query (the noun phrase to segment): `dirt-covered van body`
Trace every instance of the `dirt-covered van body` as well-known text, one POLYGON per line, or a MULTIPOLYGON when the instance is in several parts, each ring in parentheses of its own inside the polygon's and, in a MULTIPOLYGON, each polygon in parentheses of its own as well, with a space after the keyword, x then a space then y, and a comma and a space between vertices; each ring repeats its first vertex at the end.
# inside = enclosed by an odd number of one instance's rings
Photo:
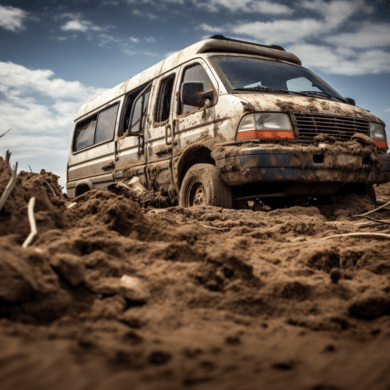
POLYGON ((331 195, 344 191, 364 193, 375 183, 379 184, 390 181, 390 164, 384 123, 370 112, 355 106, 352 99, 344 98, 314 74, 301 66, 301 61, 293 54, 278 46, 264 46, 215 36, 192 45, 108 91, 82 107, 76 119, 69 153, 67 177, 67 191, 71 198, 94 188, 104 188, 115 182, 127 182, 136 176, 147 189, 179 198, 179 203, 184 207, 201 204, 232 207, 234 201, 289 195, 331 195))

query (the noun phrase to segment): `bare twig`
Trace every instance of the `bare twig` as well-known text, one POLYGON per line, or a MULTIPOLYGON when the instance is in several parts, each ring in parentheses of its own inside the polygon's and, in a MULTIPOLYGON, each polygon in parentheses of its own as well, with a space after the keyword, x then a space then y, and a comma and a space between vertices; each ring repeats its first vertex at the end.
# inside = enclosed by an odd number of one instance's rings
POLYGON ((28 217, 30 225, 31 231, 29 235, 24 242, 22 246, 24 248, 26 248, 31 242, 37 233, 36 223, 34 215, 34 211, 35 199, 34 197, 31 197, 28 206, 28 217))
POLYGON ((10 153, 8 149, 6 152, 6 156, 5 163, 8 167, 10 164, 11 151, 10 153))
POLYGON ((0 135, 0 138, 4 136, 6 134, 11 130, 11 128, 7 130, 7 131, 0 135))
POLYGON ((380 220, 370 217, 366 216, 362 217, 365 218, 375 222, 383 224, 387 224, 390 225, 390 220, 380 220))
POLYGON ((369 238, 386 239, 390 239, 390 235, 386 234, 378 233, 364 232, 360 232, 362 233, 351 233, 336 235, 334 235, 322 238, 321 240, 324 240, 332 238, 347 237, 354 237, 369 238))
POLYGON ((376 222, 371 222, 367 221, 369 222, 363 222, 357 226, 359 229, 362 228, 371 227, 375 228, 380 227, 384 227, 383 224, 376 222))
POLYGON ((52 187, 44 178, 40 177, 40 179, 42 179, 48 186, 52 192, 54 196, 58 196, 57 195, 52 187))
POLYGON ((379 207, 375 209, 360 215, 355 215, 352 217, 362 217, 373 213, 389 205, 390 205, 390 201, 386 203, 379 207))
POLYGON ((31 173, 33 173, 31 168, 29 164, 28 166, 29 168, 31 173))
POLYGON ((0 199, 0 212, 8 197, 12 191, 16 183, 17 179, 17 171, 18 163, 16 163, 16 164, 13 171, 12 169, 12 174, 11 178, 4 191, 0 199))

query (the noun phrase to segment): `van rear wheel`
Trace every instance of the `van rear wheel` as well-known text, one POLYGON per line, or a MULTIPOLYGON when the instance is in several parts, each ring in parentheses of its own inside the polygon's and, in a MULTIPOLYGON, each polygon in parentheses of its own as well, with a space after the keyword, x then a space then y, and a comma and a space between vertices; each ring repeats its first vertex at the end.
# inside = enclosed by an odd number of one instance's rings
POLYGON ((179 204, 181 207, 202 206, 214 206, 228 208, 232 208, 233 203, 232 198, 232 189, 224 183, 217 167, 210 164, 196 164, 189 169, 184 178, 180 191, 179 204))

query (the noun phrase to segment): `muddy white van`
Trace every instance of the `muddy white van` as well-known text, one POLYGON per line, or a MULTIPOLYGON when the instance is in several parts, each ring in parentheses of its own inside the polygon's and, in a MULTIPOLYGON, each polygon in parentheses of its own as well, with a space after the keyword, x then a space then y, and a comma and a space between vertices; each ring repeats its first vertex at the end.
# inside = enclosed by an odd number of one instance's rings
POLYGON ((316 75, 302 66, 298 57, 279 46, 267 46, 230 39, 220 36, 213 36, 174 54, 159 63, 106 92, 81 108, 76 119, 70 147, 67 170, 67 193, 72 198, 94 188, 102 189, 115 182, 127 182, 135 177, 149 190, 179 198, 180 206, 212 205, 230 208, 235 204, 249 200, 298 195, 311 196, 327 196, 349 192, 373 194, 373 185, 390 181, 390 157, 387 153, 387 142, 384 123, 368 111, 355 106, 353 99, 343 97, 316 75))

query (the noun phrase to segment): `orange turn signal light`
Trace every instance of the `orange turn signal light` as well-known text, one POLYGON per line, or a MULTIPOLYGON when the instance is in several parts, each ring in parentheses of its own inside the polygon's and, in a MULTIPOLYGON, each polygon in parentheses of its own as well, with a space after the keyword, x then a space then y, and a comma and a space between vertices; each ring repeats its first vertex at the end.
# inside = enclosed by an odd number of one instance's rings
POLYGON ((250 130, 248 131, 242 131, 238 133, 237 138, 238 140, 251 139, 255 138, 256 139, 262 139, 267 138, 269 139, 280 138, 295 139, 294 132, 291 130, 250 130))

